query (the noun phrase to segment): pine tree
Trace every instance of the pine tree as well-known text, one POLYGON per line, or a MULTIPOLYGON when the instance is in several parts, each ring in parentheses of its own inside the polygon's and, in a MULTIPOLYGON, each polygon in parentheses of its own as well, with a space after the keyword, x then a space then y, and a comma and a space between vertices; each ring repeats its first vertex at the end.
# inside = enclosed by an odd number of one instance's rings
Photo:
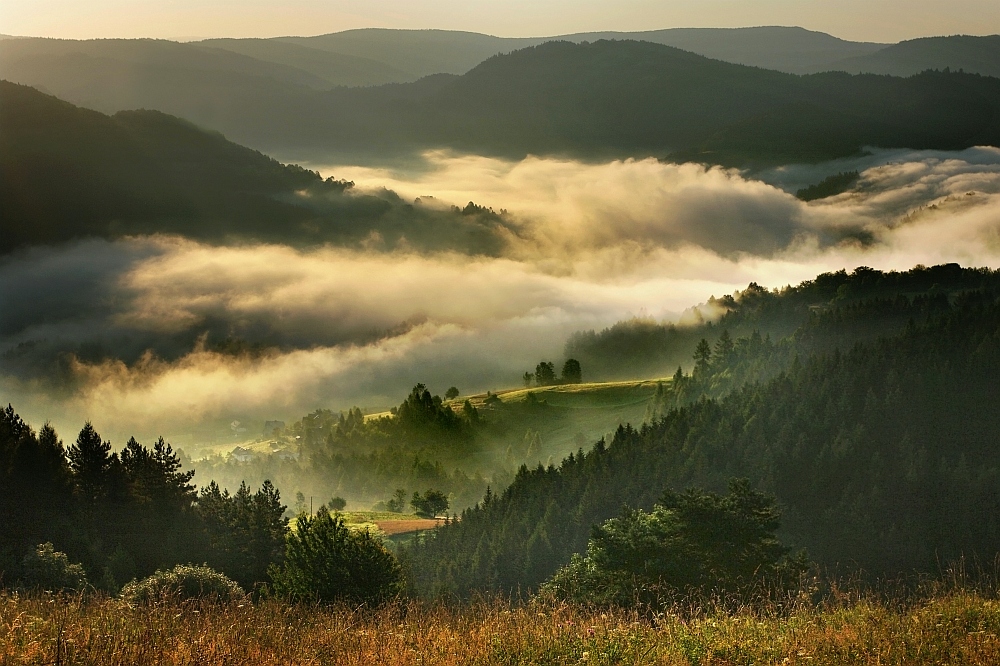
POLYGON ((721 334, 715 345, 714 352, 712 358, 712 363, 721 369, 727 365, 731 360, 735 350, 735 345, 728 331, 724 329, 721 334))
POLYGON ((67 453, 75 484, 82 496, 90 503, 95 503, 109 492, 109 478, 117 461, 117 455, 111 452, 111 442, 104 442, 88 420, 81 430, 75 443, 69 449, 67 453))
POLYGON ((709 373, 712 355, 712 351, 711 347, 706 339, 702 338, 699 342, 695 350, 694 355, 695 364, 694 373, 697 376, 702 376, 709 373))

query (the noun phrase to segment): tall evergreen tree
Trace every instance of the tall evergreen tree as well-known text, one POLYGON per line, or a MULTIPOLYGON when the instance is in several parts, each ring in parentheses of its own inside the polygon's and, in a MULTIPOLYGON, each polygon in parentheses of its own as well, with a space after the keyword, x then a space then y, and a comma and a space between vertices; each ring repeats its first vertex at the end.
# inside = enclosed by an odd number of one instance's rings
POLYGON ((48 540, 57 540, 64 544, 68 541, 71 494, 70 476, 63 447, 54 430, 46 423, 37 437, 31 429, 14 411, 13 406, 0 411, 0 526, 0 571, 17 563, 38 544, 48 540))
POLYGON ((711 365, 712 353, 711 347, 706 339, 702 338, 695 349, 693 358, 695 362, 694 374, 697 376, 706 374, 710 369, 711 365))
POLYGON ((110 443, 103 440, 88 420, 81 430, 76 441, 67 452, 70 466, 77 489, 88 502, 95 503, 108 493, 110 477, 117 462, 117 455, 111 452, 112 447, 110 443))

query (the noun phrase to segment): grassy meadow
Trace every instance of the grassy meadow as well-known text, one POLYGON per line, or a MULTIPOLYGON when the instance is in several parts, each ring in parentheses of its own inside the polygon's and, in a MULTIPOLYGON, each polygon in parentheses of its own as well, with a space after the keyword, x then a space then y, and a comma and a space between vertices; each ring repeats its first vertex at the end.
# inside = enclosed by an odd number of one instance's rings
POLYGON ((953 591, 895 604, 860 597, 819 605, 800 603, 786 609, 720 611, 685 609, 653 616, 533 602, 516 606, 503 601, 483 601, 462 605, 399 602, 377 610, 287 604, 279 601, 226 605, 197 602, 164 603, 133 608, 115 599, 9 595, 0 597, 0 664, 128 664, 137 666, 167 664, 291 665, 538 664, 668 664, 672 665, 801 664, 996 664, 1000 658, 1000 601, 973 592, 953 591))

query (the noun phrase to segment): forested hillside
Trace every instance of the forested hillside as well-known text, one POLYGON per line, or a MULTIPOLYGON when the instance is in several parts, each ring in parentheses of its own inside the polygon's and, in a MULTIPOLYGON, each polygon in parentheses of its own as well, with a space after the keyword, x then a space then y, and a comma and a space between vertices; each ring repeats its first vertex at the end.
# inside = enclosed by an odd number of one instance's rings
MULTIPOLYGON (((706 341, 690 348, 696 367, 663 386, 652 423, 621 427, 614 437, 566 459, 557 467, 522 468, 510 488, 489 495, 459 520, 408 552, 417 585, 425 591, 513 590, 539 584, 586 546, 591 526, 617 514, 623 505, 649 509, 664 490, 692 486, 720 490, 734 477, 747 477, 754 487, 774 494, 784 510, 783 542, 806 548, 810 557, 828 567, 890 575, 913 570, 932 571, 941 562, 964 555, 991 561, 996 554, 1000 503, 1000 458, 994 445, 1000 435, 995 377, 1000 368, 1000 296, 994 272, 953 271, 967 286, 949 294, 918 287, 934 270, 887 275, 868 273, 868 297, 817 313, 781 339, 725 335, 711 347, 706 341), (895 298, 879 298, 879 286, 899 292, 895 298)), ((799 293, 841 282, 830 276, 821 276, 799 293)))
POLYGON ((501 219, 488 210, 462 211, 414 207, 387 190, 378 197, 351 193, 352 183, 321 178, 317 173, 277 161, 175 117, 155 111, 126 111, 110 116, 75 106, 27 87, 0 80, 0 210, 4 223, 0 254, 25 245, 53 244, 73 239, 159 233, 172 233, 205 240, 254 240, 309 244, 328 242, 356 244, 376 230, 389 250, 405 235, 410 246, 457 249, 478 253, 497 252, 502 243, 494 232, 501 219))
POLYGON ((602 331, 587 330, 574 333, 565 344, 565 356, 577 359, 587 367, 591 378, 601 380, 670 375, 681 365, 688 371, 693 365, 692 351, 702 337, 713 345, 725 330, 731 337, 750 337, 754 332, 775 342, 792 335, 804 345, 809 340, 808 352, 850 347, 853 342, 900 332, 912 318, 917 324, 936 314, 954 297, 968 290, 1000 289, 1000 277, 996 273, 966 270, 955 264, 919 267, 907 272, 884 272, 864 267, 824 274, 800 284, 770 291, 752 282, 744 291, 711 299, 691 310, 680 324, 638 318, 620 322, 602 331))

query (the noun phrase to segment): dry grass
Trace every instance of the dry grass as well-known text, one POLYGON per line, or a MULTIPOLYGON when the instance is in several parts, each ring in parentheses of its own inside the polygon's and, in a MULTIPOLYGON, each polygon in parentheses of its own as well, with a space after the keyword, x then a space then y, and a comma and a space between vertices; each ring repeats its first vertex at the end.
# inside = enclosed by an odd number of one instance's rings
POLYGON ((812 664, 1000 664, 1000 603, 971 593, 956 592, 894 608, 880 602, 857 600, 822 609, 803 605, 786 613, 745 611, 644 617, 623 612, 607 612, 541 604, 511 605, 501 601, 452 606, 403 602, 378 610, 294 606, 275 601, 244 605, 176 604, 131 608, 115 600, 0 596, 0 664, 199 664, 259 665, 312 664, 378 664, 382 666, 426 664, 812 664))

